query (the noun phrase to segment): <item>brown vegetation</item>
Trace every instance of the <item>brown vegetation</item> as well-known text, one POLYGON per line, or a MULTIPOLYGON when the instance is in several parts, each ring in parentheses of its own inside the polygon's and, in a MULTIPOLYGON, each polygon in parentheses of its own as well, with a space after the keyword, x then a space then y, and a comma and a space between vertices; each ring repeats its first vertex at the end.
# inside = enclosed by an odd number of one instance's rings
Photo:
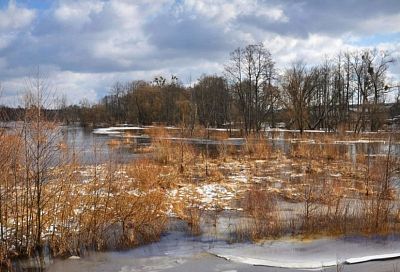
POLYGON ((152 163, 140 162, 130 165, 118 165, 111 157, 107 164, 90 166, 82 166, 65 143, 61 142, 59 129, 56 123, 46 121, 40 115, 40 109, 32 107, 27 113, 23 126, 2 132, 0 136, 0 194, 0 233, 2 241, 0 249, 0 261, 7 266, 10 259, 18 257, 38 256, 42 264, 45 247, 49 250, 52 256, 82 255, 88 250, 97 250, 126 248, 157 240, 167 226, 167 204, 165 191, 170 185, 163 177, 162 168, 152 163))
MULTIPOLYGON (((233 148, 227 145, 218 146, 218 152, 211 157, 207 148, 197 148, 181 140, 171 140, 165 130, 154 128, 149 132, 155 139, 151 145, 152 157, 123 165, 117 164, 111 159, 104 165, 83 166, 72 157, 68 146, 58 140, 57 125, 38 118, 34 111, 32 116, 21 129, 3 131, 1 135, 0 156, 1 191, 0 214, 1 223, 0 234, 4 242, 1 249, 3 263, 16 256, 30 256, 47 246, 53 256, 66 256, 74 254, 84 254, 86 250, 100 250, 130 247, 157 240, 167 227, 169 216, 174 216, 187 223, 188 231, 195 236, 201 234, 207 221, 202 218, 208 213, 219 214, 224 210, 231 210, 240 220, 231 229, 231 241, 258 240, 289 235, 299 236, 397 233, 399 229, 398 194, 394 182, 398 169, 398 161, 389 150, 385 156, 359 155, 356 161, 351 160, 348 149, 341 149, 329 139, 317 135, 311 142, 304 137, 293 143, 293 148, 286 154, 276 151, 268 138, 259 134, 248 136, 242 148, 233 148)), ((191 133, 189 129, 180 129, 179 134, 186 137, 191 133)), ((218 224, 215 216, 213 224, 218 224)))

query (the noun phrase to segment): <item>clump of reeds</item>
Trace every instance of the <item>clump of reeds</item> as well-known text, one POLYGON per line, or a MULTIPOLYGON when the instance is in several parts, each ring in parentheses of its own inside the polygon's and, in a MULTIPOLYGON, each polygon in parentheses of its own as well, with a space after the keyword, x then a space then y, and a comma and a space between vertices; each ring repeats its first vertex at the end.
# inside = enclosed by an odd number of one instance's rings
POLYGON ((159 187, 166 189, 167 188, 173 187, 173 180, 169 179, 167 173, 168 169, 166 169, 161 165, 153 161, 145 159, 141 159, 143 160, 138 160, 131 164, 126 167, 126 172, 129 177, 134 178, 132 179, 138 184, 136 185, 142 188, 146 186, 148 187, 144 189, 156 188, 159 187))
POLYGON ((166 164, 170 162, 172 158, 171 150, 172 148, 172 143, 170 139, 169 140, 170 137, 168 133, 165 129, 156 127, 157 128, 153 128, 149 129, 148 133, 151 137, 152 144, 151 145, 153 150, 154 158, 157 162, 164 164, 166 164))
POLYGON ((152 143, 153 157, 155 161, 161 164, 166 165, 172 165, 176 167, 181 172, 183 172, 188 164, 194 164, 197 154, 193 146, 186 142, 185 142, 183 137, 189 132, 185 131, 182 131, 180 138, 174 140, 168 136, 165 130, 158 128, 152 132, 152 143))
POLYGON ((229 132, 225 130, 212 130, 208 132, 208 137, 209 139, 218 140, 225 140, 229 138, 229 132))
POLYGON ((188 226, 188 228, 191 234, 196 236, 201 234, 201 220, 202 210, 198 207, 189 207, 185 208, 185 221, 187 222, 188 226))
POLYGON ((306 159, 310 158, 310 154, 311 154, 309 146, 311 145, 300 142, 301 143, 294 143, 292 146, 290 156, 296 158, 306 158, 306 159))
POLYGON ((187 223, 187 231, 192 235, 196 236, 202 234, 201 227, 201 221, 202 215, 204 211, 201 206, 198 193, 195 192, 192 196, 188 196, 173 204, 173 210, 177 217, 187 223))
POLYGON ((111 162, 106 165, 95 166, 96 171, 89 176, 85 183, 81 183, 81 177, 75 173, 81 168, 68 169, 64 167, 62 173, 70 173, 67 177, 58 177, 58 181, 45 194, 52 200, 46 208, 47 215, 44 227, 52 231, 45 236, 53 256, 81 255, 88 250, 99 250, 127 248, 158 240, 167 227, 167 204, 164 187, 165 183, 160 173, 161 171, 157 165, 140 161, 123 167, 111 162), (50 197, 54 192, 54 188, 58 189, 55 199, 50 197))
POLYGON ((265 135, 259 134, 253 134, 255 135, 250 135, 245 138, 245 142, 242 148, 242 152, 243 154, 248 156, 253 159, 266 159, 270 157, 272 153, 272 150, 267 138, 266 139, 265 135))
POLYGON ((253 185, 246 193, 241 205, 244 211, 244 218, 235 226, 234 230, 231 234, 231 240, 236 242, 249 240, 254 241, 270 237, 275 237, 281 234, 281 226, 278 213, 276 196, 274 194, 270 193, 260 186, 253 185))
POLYGON ((302 159, 313 160, 317 159, 331 161, 345 158, 347 153, 340 151, 339 146, 334 144, 328 143, 324 143, 302 142, 293 143, 293 147, 290 155, 294 158, 298 158, 302 159))
POLYGON ((112 148, 116 148, 120 147, 121 143, 122 142, 116 139, 111 139, 107 141, 107 144, 110 148, 114 149, 112 148))

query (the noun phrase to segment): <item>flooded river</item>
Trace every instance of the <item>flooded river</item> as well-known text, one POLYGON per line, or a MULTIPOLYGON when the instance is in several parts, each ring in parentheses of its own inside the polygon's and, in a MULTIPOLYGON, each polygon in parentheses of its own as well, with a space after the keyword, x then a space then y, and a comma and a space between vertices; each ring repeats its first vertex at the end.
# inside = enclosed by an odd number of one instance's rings
MULTIPOLYGON (((97 133, 90 129, 86 129, 81 127, 65 126, 61 129, 62 133, 62 139, 67 143, 70 148, 73 147, 77 153, 82 163, 87 164, 102 163, 112 158, 119 162, 126 162, 145 156, 136 152, 138 146, 148 145, 152 140, 146 135, 131 137, 125 137, 124 133, 116 133, 112 130, 107 133, 97 133), (122 144, 114 145, 110 144, 113 140, 122 144)), ((297 132, 274 130, 266 133, 271 146, 274 150, 278 150, 285 154, 289 154, 291 150, 300 144, 309 145, 310 147, 323 149, 328 147, 336 149, 338 153, 348 156, 355 162, 357 155, 383 156, 388 154, 389 147, 389 141, 380 139, 360 140, 335 141, 327 143, 320 143, 313 139, 313 134, 321 134, 319 133, 310 133, 310 139, 305 140, 301 140, 297 132)), ((211 152, 216 149, 220 145, 224 145, 240 147, 246 142, 243 138, 230 138, 223 140, 212 140, 204 138, 186 138, 172 137, 168 139, 177 143, 185 142, 203 149, 207 145, 211 152)), ((400 142, 392 141, 390 149, 391 155, 400 156, 400 142)))
MULTIPOLYGON (((183 231, 172 229, 163 236, 160 241, 131 250, 124 251, 96 253, 92 252, 81 258, 75 258, 64 260, 51 260, 46 270, 50 272, 83 271, 101 272, 106 271, 126 272, 147 271, 174 271, 178 272, 213 271, 227 272, 242 271, 307 271, 312 270, 335 271, 398 271, 400 264, 400 237, 394 236, 384 238, 380 237, 363 238, 359 237, 348 237, 337 239, 322 239, 310 241, 301 241, 286 239, 267 241, 258 244, 242 243, 228 244, 225 236, 229 228, 231 218, 221 217, 218 224, 219 229, 214 232, 207 230, 202 236, 194 237, 189 235, 183 231)), ((120 162, 127 162, 146 155, 135 153, 137 145, 149 143, 148 139, 144 137, 140 143, 140 136, 133 141, 127 141, 122 145, 110 146, 110 140, 124 141, 120 135, 110 134, 94 134, 91 130, 87 130, 80 127, 63 127, 61 135, 63 140, 84 164, 103 163, 110 159, 115 159, 120 162)), ((357 155, 387 155, 389 148, 389 143, 384 141, 346 141, 322 144, 310 140, 305 143, 315 147, 324 148, 329 144, 355 160, 357 155)), ((273 148, 287 154, 291 149, 296 147, 299 141, 287 136, 284 132, 268 136, 273 148)), ((214 146, 225 144, 240 146, 244 143, 244 139, 237 138, 217 141, 203 139, 188 139, 184 140, 199 146, 209 145, 214 146)), ((35 262, 20 261, 14 267, 19 271, 39 271, 35 262)), ((391 147, 391 153, 396 156, 400 156, 400 143, 394 143, 391 147)), ((182 141, 182 139, 175 138, 170 140, 182 141)))
POLYGON ((75 152, 76 155, 81 163, 88 164, 103 163, 111 159, 121 163, 130 161, 140 156, 134 152, 134 149, 129 145, 125 145, 111 146, 110 143, 111 137, 107 135, 92 134, 92 129, 88 129, 77 126, 63 126, 61 129, 61 138, 68 146, 71 152, 75 152))

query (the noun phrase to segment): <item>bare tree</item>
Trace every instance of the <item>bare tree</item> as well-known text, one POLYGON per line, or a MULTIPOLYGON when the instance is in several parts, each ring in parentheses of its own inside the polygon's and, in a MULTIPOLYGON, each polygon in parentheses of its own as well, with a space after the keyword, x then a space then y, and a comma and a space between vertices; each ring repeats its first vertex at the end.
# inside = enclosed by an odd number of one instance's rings
POLYGON ((385 94, 388 89, 386 82, 386 74, 390 64, 394 62, 394 59, 386 52, 379 52, 376 50, 366 50, 362 51, 357 51, 353 52, 351 65, 354 72, 356 83, 356 94, 357 92, 356 109, 357 117, 355 121, 355 131, 365 130, 367 125, 368 120, 370 123, 370 130, 375 131, 380 127, 383 117, 381 114, 382 110, 382 106, 385 100, 385 94))
POLYGON ((263 122, 265 122, 265 116, 272 104, 268 100, 269 96, 264 91, 266 86, 271 86, 275 77, 274 63, 272 60, 271 53, 260 43, 255 45, 249 45, 244 48, 238 48, 231 53, 230 61, 225 67, 226 76, 233 92, 233 96, 237 103, 243 120, 245 132, 256 131, 260 130, 263 122))
MULTIPOLYGON (((23 129, 26 182, 27 198, 29 202, 27 214, 33 216, 34 220, 27 227, 27 234, 29 238, 32 235, 31 243, 35 246, 31 249, 38 250, 41 261, 43 261, 43 217, 45 213, 44 208, 49 196, 45 195, 45 188, 50 178, 51 171, 50 170, 54 165, 59 134, 59 130, 55 122, 49 122, 44 113, 44 109, 50 107, 53 100, 53 94, 48 82, 38 70, 33 78, 28 79, 26 83, 25 108, 26 110, 23 129)), ((29 252, 31 246, 27 246, 29 252)))
POLYGON ((195 105, 197 112, 199 123, 205 127, 212 126, 217 127, 221 127, 225 123, 229 121, 229 116, 230 98, 227 85, 225 79, 221 77, 217 76, 202 76, 197 84, 193 87, 193 96, 195 105))
POLYGON ((292 124, 294 122, 296 127, 302 133, 304 129, 310 126, 309 111, 311 104, 311 102, 317 86, 317 80, 319 73, 317 69, 308 69, 304 63, 298 63, 286 70, 282 78, 281 86, 282 92, 281 101, 289 112, 292 124))

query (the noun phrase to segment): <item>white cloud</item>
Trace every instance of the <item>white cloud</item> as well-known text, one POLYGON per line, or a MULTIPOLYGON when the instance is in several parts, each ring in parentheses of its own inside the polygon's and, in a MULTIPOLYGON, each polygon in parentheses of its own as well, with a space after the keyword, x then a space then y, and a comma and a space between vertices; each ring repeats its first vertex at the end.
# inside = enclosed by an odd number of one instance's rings
POLYGON ((212 19, 219 23, 228 23, 240 16, 260 16, 269 21, 279 21, 286 22, 288 18, 281 7, 277 5, 271 5, 260 2, 256 0, 245 1, 241 0, 224 0, 220 1, 206 0, 186 0, 181 2, 181 12, 192 12, 196 16, 204 16, 212 19))
POLYGON ((361 29, 366 33, 393 33, 400 32, 400 13, 397 14, 387 15, 384 14, 370 19, 365 21, 360 22, 360 29, 361 29))
MULTIPOLYGON (((35 11, 12 1, 0 11, 0 79, 7 90, 7 97, 12 97, 33 67, 41 66, 50 71, 57 90, 67 94, 71 102, 77 102, 85 97, 91 101, 101 98, 116 80, 125 81, 139 79, 151 80, 153 76, 175 74, 185 83, 196 80, 202 73, 221 73, 231 51, 237 47, 262 41, 272 54, 279 67, 283 68, 298 60, 311 64, 319 64, 325 55, 334 56, 341 50, 357 48, 357 40, 383 32, 392 33, 400 32, 400 13, 395 10, 400 8, 395 0, 388 0, 386 5, 374 3, 351 3, 344 1, 324 3, 317 1, 303 1, 299 2, 267 0, 160 0, 156 1, 140 0, 109 0, 105 1, 89 0, 59 0, 54 2, 45 10, 35 11), (375 9, 376 13, 368 12, 375 9)), ((400 53, 400 45, 396 43, 374 41, 373 45, 400 53)), ((400 70, 398 65, 390 69, 393 76, 399 75, 400 70)))
POLYGON ((253 15, 264 17, 269 19, 270 21, 287 22, 289 21, 289 19, 285 14, 282 8, 278 6, 263 6, 259 7, 256 7, 256 10, 254 10, 250 11, 248 15, 250 15, 255 14, 253 15))
POLYGON ((0 50, 6 48, 11 45, 18 35, 18 33, 29 27, 35 18, 36 14, 34 10, 32 10, 22 7, 18 6, 14 1, 9 1, 9 2, 5 9, 3 10, 0 9, 0 50))
POLYGON ((336 38, 324 35, 316 34, 312 34, 305 38, 297 38, 273 34, 269 34, 269 37, 264 41, 264 45, 269 48, 277 63, 280 68, 286 67, 297 61, 302 61, 308 64, 320 64, 325 56, 332 57, 339 53, 340 50, 344 51, 354 49, 354 47, 348 44, 340 37, 336 38))
POLYGON ((0 9, 0 31, 14 31, 25 27, 30 25, 30 23, 34 20, 35 16, 35 11, 26 8, 20 7, 13 1, 9 1, 7 8, 3 10, 0 9))
POLYGON ((1 33, 0 31, 0 50, 9 46, 15 38, 16 35, 12 33, 1 33))
POLYGON ((54 10, 54 16, 57 21, 69 27, 82 27, 85 23, 89 23, 91 20, 90 16, 94 14, 98 14, 102 10, 104 3, 99 1, 76 1, 72 2, 68 1, 69 2, 61 2, 59 6, 54 10))

